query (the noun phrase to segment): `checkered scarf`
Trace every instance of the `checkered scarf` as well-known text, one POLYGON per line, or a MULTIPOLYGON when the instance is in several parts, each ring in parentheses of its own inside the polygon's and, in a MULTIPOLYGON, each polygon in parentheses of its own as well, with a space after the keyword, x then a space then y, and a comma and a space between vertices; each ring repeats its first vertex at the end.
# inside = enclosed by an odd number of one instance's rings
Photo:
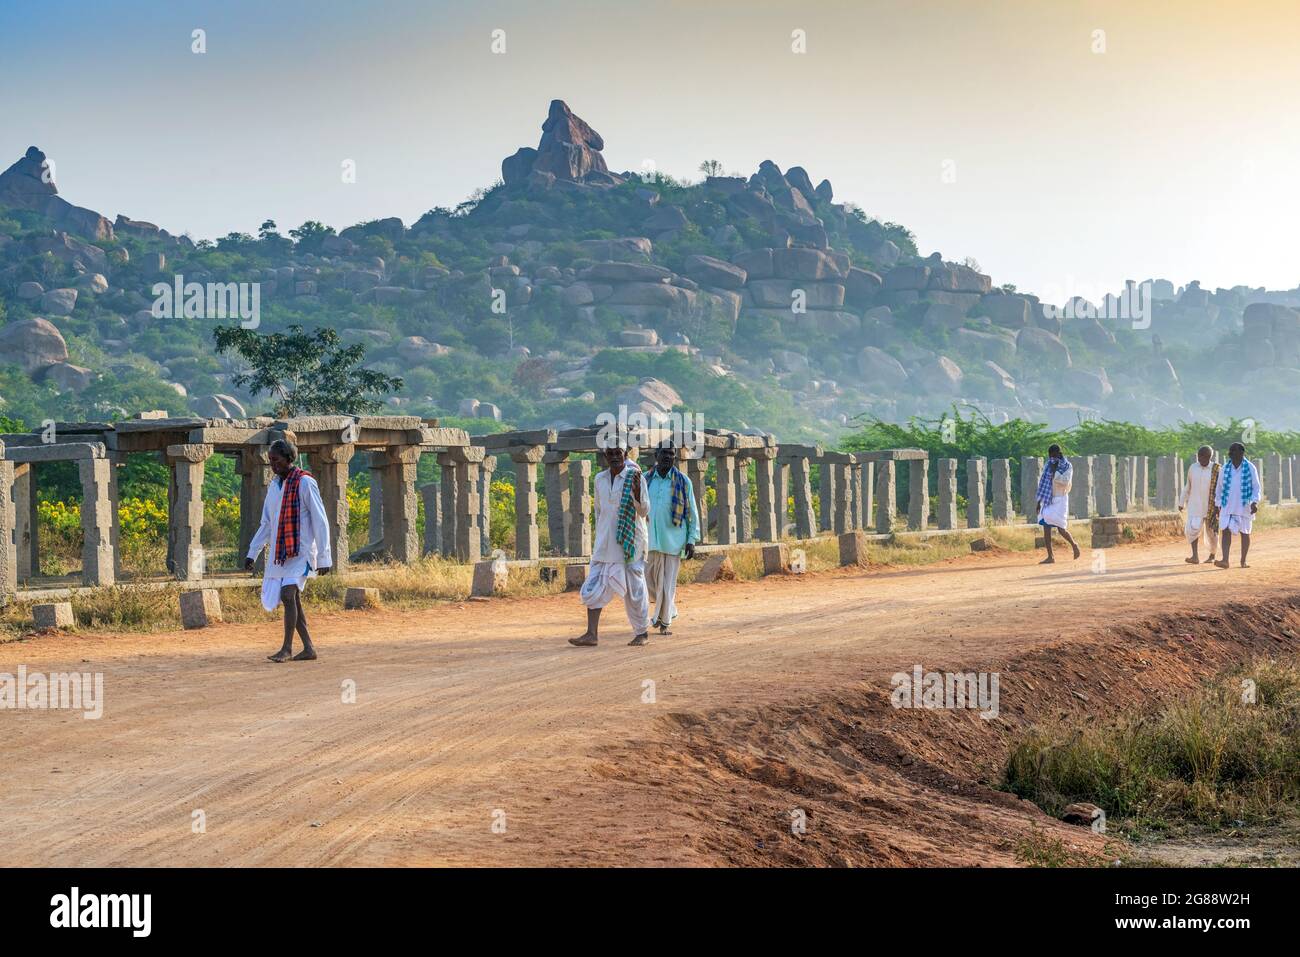
POLYGON ((1240 469, 1242 475, 1241 482, 1241 500, 1243 504, 1251 502, 1254 494, 1252 472, 1250 464, 1244 456, 1240 466, 1235 466, 1230 459, 1222 467, 1222 488, 1219 504, 1221 509, 1227 506, 1230 489, 1234 470, 1240 469))
MULTIPOLYGON (((1054 497, 1053 488, 1053 482, 1054 474, 1051 467, 1053 460, 1049 459, 1045 464, 1038 483, 1036 500, 1041 505, 1047 505, 1051 503, 1054 497)), ((1071 466, 1068 459, 1062 456, 1057 465, 1057 473, 1064 475, 1069 473, 1071 466)))
MULTIPOLYGON (((672 524, 676 526, 687 525, 689 538, 689 523, 690 511, 688 505, 689 492, 686 477, 677 467, 673 467, 666 477, 672 481, 672 496, 670 506, 670 516, 672 524)), ((660 476, 657 470, 652 470, 647 480, 651 483, 660 476)))
MULTIPOLYGON (((635 554, 636 511, 633 496, 633 485, 640 480, 640 470, 630 462, 625 462, 623 473, 624 481, 618 511, 616 531, 616 539, 622 548, 626 562, 632 561, 635 554)), ((611 484, 615 477, 611 474, 611 484)))
POLYGON ((284 565, 287 560, 298 556, 300 544, 300 479, 306 472, 295 465, 282 480, 282 495, 276 539, 275 554, 275 564, 284 565))

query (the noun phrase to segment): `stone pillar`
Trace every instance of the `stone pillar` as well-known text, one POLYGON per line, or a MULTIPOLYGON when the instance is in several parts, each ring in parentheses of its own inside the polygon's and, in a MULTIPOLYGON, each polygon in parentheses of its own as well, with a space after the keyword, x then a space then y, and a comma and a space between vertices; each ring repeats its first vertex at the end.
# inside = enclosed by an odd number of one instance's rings
POLYGON ((700 542, 708 542, 709 528, 709 517, 706 502, 707 461, 701 448, 699 458, 690 458, 684 457, 679 459, 678 466, 691 482, 692 493, 695 500, 701 526, 700 531, 700 542))
POLYGON ((1283 487, 1282 476, 1282 457, 1279 453, 1275 452, 1266 455, 1267 467, 1263 481, 1264 485, 1264 496, 1269 503, 1276 505, 1281 503, 1283 487))
POLYGON ((834 529, 834 502, 837 490, 836 475, 834 469, 830 467, 824 457, 819 464, 819 530, 824 531, 830 531, 834 529))
POLYGON ((457 457, 448 452, 437 454, 437 461, 440 467, 439 489, 441 524, 438 539, 440 546, 440 553, 445 559, 457 556, 457 518, 459 507, 459 477, 457 457))
POLYGON ((172 572, 177 579, 184 581, 199 581, 206 575, 206 558, 201 542, 201 535, 204 513, 202 492, 206 461, 214 451, 211 445, 197 444, 170 445, 166 451, 166 459, 170 467, 171 483, 175 493, 170 507, 169 550, 172 560, 172 572))
POLYGON ((570 511, 569 502, 569 472, 567 452, 546 451, 543 456, 543 468, 544 490, 548 506, 548 530, 551 553, 562 556, 566 554, 569 534, 570 511))
POLYGON ((717 542, 724 545, 737 543, 737 493, 736 472, 737 456, 727 450, 720 450, 714 457, 717 542))
POLYGON ((3 458, 4 445, 0 441, 0 605, 16 593, 18 582, 18 549, 16 542, 18 516, 13 491, 15 484, 15 464, 3 458))
POLYGON ((491 488, 493 477, 497 464, 497 456, 486 454, 480 466, 479 475, 480 488, 479 492, 480 514, 479 524, 482 538, 481 551, 482 555, 490 555, 493 550, 491 542, 491 503, 492 497, 491 488))
POLYGON ((418 502, 415 484, 419 457, 422 451, 419 445, 389 446, 380 455, 382 514, 382 538, 385 553, 389 560, 404 563, 414 562, 420 555, 420 536, 418 528, 418 502))
POLYGON ((1038 517, 1037 494, 1037 486, 1044 464, 1044 458, 1035 456, 1023 456, 1021 460, 1021 509, 1028 523, 1035 523, 1038 517))
POLYGON ((958 487, 957 474, 958 460, 950 457, 937 460, 937 488, 938 498, 936 508, 936 520, 939 529, 955 529, 957 525, 957 507, 958 487))
MULTIPOLYGON (((110 493, 111 472, 116 467, 106 458, 89 458, 78 460, 78 468, 83 494, 81 509, 81 525, 83 536, 82 561, 82 584, 88 587, 114 585, 116 565, 112 541, 112 503, 110 493)), ((197 530, 201 530, 202 520, 201 496, 198 501, 198 513, 197 530)), ((198 464, 200 495, 203 466, 201 460, 198 464)), ((196 577, 203 577, 201 567, 196 577)))
POLYGON ((567 555, 575 557, 590 557, 592 549, 592 534, 590 518, 592 511, 592 496, 591 489, 592 463, 588 460, 574 460, 569 463, 569 471, 571 480, 569 536, 567 555))
POLYGON ((249 445, 239 450, 235 455, 236 468, 240 477, 240 502, 239 567, 243 566, 243 560, 260 525, 262 511, 268 487, 272 479, 268 458, 268 447, 249 445))
POLYGON ((516 539, 515 558, 521 560, 533 560, 541 557, 539 533, 537 522, 538 505, 537 482, 537 463, 542 461, 545 451, 544 445, 511 449, 509 454, 514 466, 515 476, 516 539))
POLYGON ((795 536, 800 539, 812 538, 816 534, 817 524, 813 508, 810 475, 810 460, 802 456, 793 456, 782 460, 788 467, 789 480, 792 490, 794 509, 794 528, 795 536))
POLYGON ((929 458, 908 461, 909 481, 908 523, 907 528, 915 530, 927 529, 930 506, 929 495, 929 458))
POLYGON ((1149 476, 1149 460, 1147 456, 1136 456, 1134 460, 1134 491, 1132 502, 1135 508, 1139 510, 1146 510, 1149 506, 1150 487, 1149 476))
POLYGON ((1116 456, 1109 454, 1098 454, 1094 458, 1096 514, 1101 517, 1109 517, 1119 514, 1116 490, 1116 456))
POLYGON ((754 455, 756 503, 756 509, 754 533, 759 542, 778 542, 781 536, 781 528, 779 516, 785 509, 778 508, 775 463, 775 448, 763 448, 754 455))
POLYGON ((424 506, 423 555, 426 556, 443 553, 442 536, 442 510, 441 487, 440 482, 430 482, 420 487, 420 493, 424 506))
POLYGON ((461 460, 456 462, 456 489, 457 493, 456 516, 456 538, 455 549, 457 558, 463 562, 479 562, 482 557, 482 536, 480 527, 481 507, 479 499, 479 477, 481 458, 475 457, 472 461, 461 460))
POLYGON ((1156 462, 1156 490, 1155 505, 1157 509, 1163 509, 1167 510, 1176 507, 1176 475, 1178 460, 1176 456, 1159 456, 1156 462))
POLYGON ((383 493, 382 470, 384 466, 384 451, 370 452, 369 467, 369 501, 368 544, 373 545, 382 541, 383 533, 383 493))
POLYGON ((986 489, 987 479, 987 460, 981 457, 967 459, 967 528, 984 528, 985 522, 986 489))
POLYGON ((349 508, 347 496, 350 464, 355 452, 355 446, 351 444, 338 444, 312 448, 312 453, 315 463, 314 472, 320 491, 329 526, 332 567, 336 574, 347 572, 350 549, 349 534, 349 508))
POLYGON ((862 494, 862 526, 864 530, 870 530, 874 524, 875 506, 875 480, 876 474, 874 462, 868 461, 859 465, 862 494))
POLYGON ((892 460, 883 460, 877 463, 875 490, 876 507, 875 526, 876 532, 880 534, 888 534, 892 532, 896 509, 896 462, 892 460))
POLYGON ((851 515, 852 499, 851 476, 851 465, 847 463, 829 463, 825 466, 834 471, 834 497, 832 512, 832 530, 838 535, 852 530, 851 515))
MULTIPOLYGON (((110 464, 108 485, 111 547, 114 558, 113 562, 115 581, 123 577, 122 554, 120 543, 120 522, 119 507, 120 503, 119 482, 119 471, 124 463, 118 453, 111 451, 107 455, 110 464)), ((236 558, 238 567, 242 568, 244 555, 239 553, 236 558)))
POLYGON ((12 502, 15 514, 16 575, 18 580, 24 581, 40 575, 38 539, 38 522, 36 472, 36 464, 14 464, 14 474, 12 502))
POLYGON ((997 524, 1008 524, 1012 522, 1014 513, 1012 490, 1011 464, 1009 459, 995 459, 990 462, 990 481, 992 512, 992 523, 997 524))
POLYGON ((1282 498, 1286 500, 1294 499, 1293 474, 1292 467, 1293 463, 1291 455, 1282 458, 1281 465, 1282 487, 1282 498))
POLYGON ((1069 497, 1069 513, 1072 518, 1088 519, 1093 512, 1094 498, 1094 489, 1093 480, 1095 460, 1094 456, 1076 456, 1070 459, 1073 469, 1071 491, 1069 497))
POLYGON ((791 524, 790 485, 790 470, 788 460, 783 461, 778 458, 776 465, 777 491, 777 527, 779 535, 783 537, 786 533, 786 527, 791 524))
POLYGON ((749 468, 748 458, 738 456, 736 460, 735 478, 736 484, 737 519, 737 540, 741 543, 753 541, 753 511, 750 497, 749 468))
POLYGON ((864 529, 863 495, 861 470, 863 464, 857 463, 849 466, 851 496, 850 515, 851 527, 856 530, 864 529))
POLYGON ((1133 497, 1133 483, 1134 461, 1132 456, 1125 455, 1116 457, 1116 483, 1115 488, 1116 514, 1125 514, 1131 510, 1133 497))

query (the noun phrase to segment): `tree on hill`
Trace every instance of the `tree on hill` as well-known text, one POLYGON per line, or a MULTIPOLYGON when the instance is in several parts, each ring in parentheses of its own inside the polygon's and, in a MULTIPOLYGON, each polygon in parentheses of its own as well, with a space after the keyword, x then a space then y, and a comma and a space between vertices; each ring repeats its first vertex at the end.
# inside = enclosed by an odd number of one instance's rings
POLYGON ((217 326, 213 335, 218 353, 236 352, 251 367, 233 377, 236 384, 256 394, 269 393, 274 403, 274 414, 281 417, 316 414, 372 414, 382 410, 384 397, 403 388, 403 379, 360 367, 366 349, 359 343, 343 348, 339 335, 331 328, 320 328, 310 333, 294 323, 283 333, 263 334, 237 326, 217 326))
POLYGON ((707 176, 721 176, 723 167, 722 162, 715 160, 706 160, 700 164, 699 171, 703 173, 707 176))

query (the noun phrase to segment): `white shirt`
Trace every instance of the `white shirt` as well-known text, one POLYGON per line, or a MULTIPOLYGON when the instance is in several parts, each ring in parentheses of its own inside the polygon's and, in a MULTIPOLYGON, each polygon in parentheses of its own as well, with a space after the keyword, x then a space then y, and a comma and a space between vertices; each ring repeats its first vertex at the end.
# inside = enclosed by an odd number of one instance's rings
POLYGON ((1210 478, 1213 468, 1213 462, 1208 466, 1202 467, 1198 462, 1192 463, 1188 470, 1186 483, 1178 504, 1182 507, 1186 507, 1188 518, 1203 518, 1207 512, 1211 493, 1210 478))
POLYGON ((1225 481, 1229 481, 1227 503, 1221 506, 1220 512, 1221 516, 1238 515, 1250 515, 1250 504, 1259 502, 1261 498, 1261 485, 1258 470, 1248 459, 1243 458, 1243 468, 1234 468, 1230 460, 1221 466, 1219 478, 1215 492, 1215 502, 1222 502, 1222 492, 1225 481), (1247 500, 1243 500, 1242 490, 1244 473, 1248 467, 1252 481, 1252 496, 1247 500))
POLYGON ((649 513, 649 493, 642 471, 625 465, 617 477, 611 480, 609 469, 603 470, 596 475, 593 485, 593 500, 595 520, 595 533, 591 561, 624 563, 625 559, 622 547, 617 540, 618 510, 626 478, 631 472, 641 484, 641 495, 639 503, 634 494, 633 501, 636 514, 634 542, 635 548, 634 560, 644 560, 648 546, 648 528, 646 518, 649 513))
POLYGON ((277 476, 268 488, 262 511, 260 526, 253 537, 247 557, 255 558, 264 546, 269 546, 264 577, 271 578, 299 579, 305 577, 308 571, 332 566, 332 561, 328 520, 316 481, 308 474, 304 473, 299 480, 299 547, 297 556, 289 558, 283 566, 275 562, 275 540, 278 528, 284 481, 277 476))

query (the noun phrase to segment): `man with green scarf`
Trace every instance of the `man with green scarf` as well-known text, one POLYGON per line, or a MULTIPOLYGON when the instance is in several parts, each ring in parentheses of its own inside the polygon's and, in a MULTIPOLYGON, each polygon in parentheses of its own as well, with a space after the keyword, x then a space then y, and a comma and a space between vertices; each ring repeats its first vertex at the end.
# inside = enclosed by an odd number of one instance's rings
POLYGON ((647 523, 649 495, 642 472, 619 446, 604 451, 608 467, 596 475, 593 484, 595 532, 588 573, 579 595, 587 610, 587 630, 580 637, 568 639, 571 645, 589 647, 597 645, 600 611, 617 595, 622 596, 634 637, 631 644, 645 644, 649 626, 649 605, 645 571, 648 538, 647 523))
POLYGON ((659 628, 659 635, 670 635, 669 626, 676 616, 675 593, 678 572, 682 558, 694 558, 694 547, 700 538, 700 522, 691 480, 675 465, 676 451, 670 440, 656 450, 654 467, 647 479, 649 494, 649 549, 647 563, 647 582, 651 599, 655 607, 653 626, 659 628))

